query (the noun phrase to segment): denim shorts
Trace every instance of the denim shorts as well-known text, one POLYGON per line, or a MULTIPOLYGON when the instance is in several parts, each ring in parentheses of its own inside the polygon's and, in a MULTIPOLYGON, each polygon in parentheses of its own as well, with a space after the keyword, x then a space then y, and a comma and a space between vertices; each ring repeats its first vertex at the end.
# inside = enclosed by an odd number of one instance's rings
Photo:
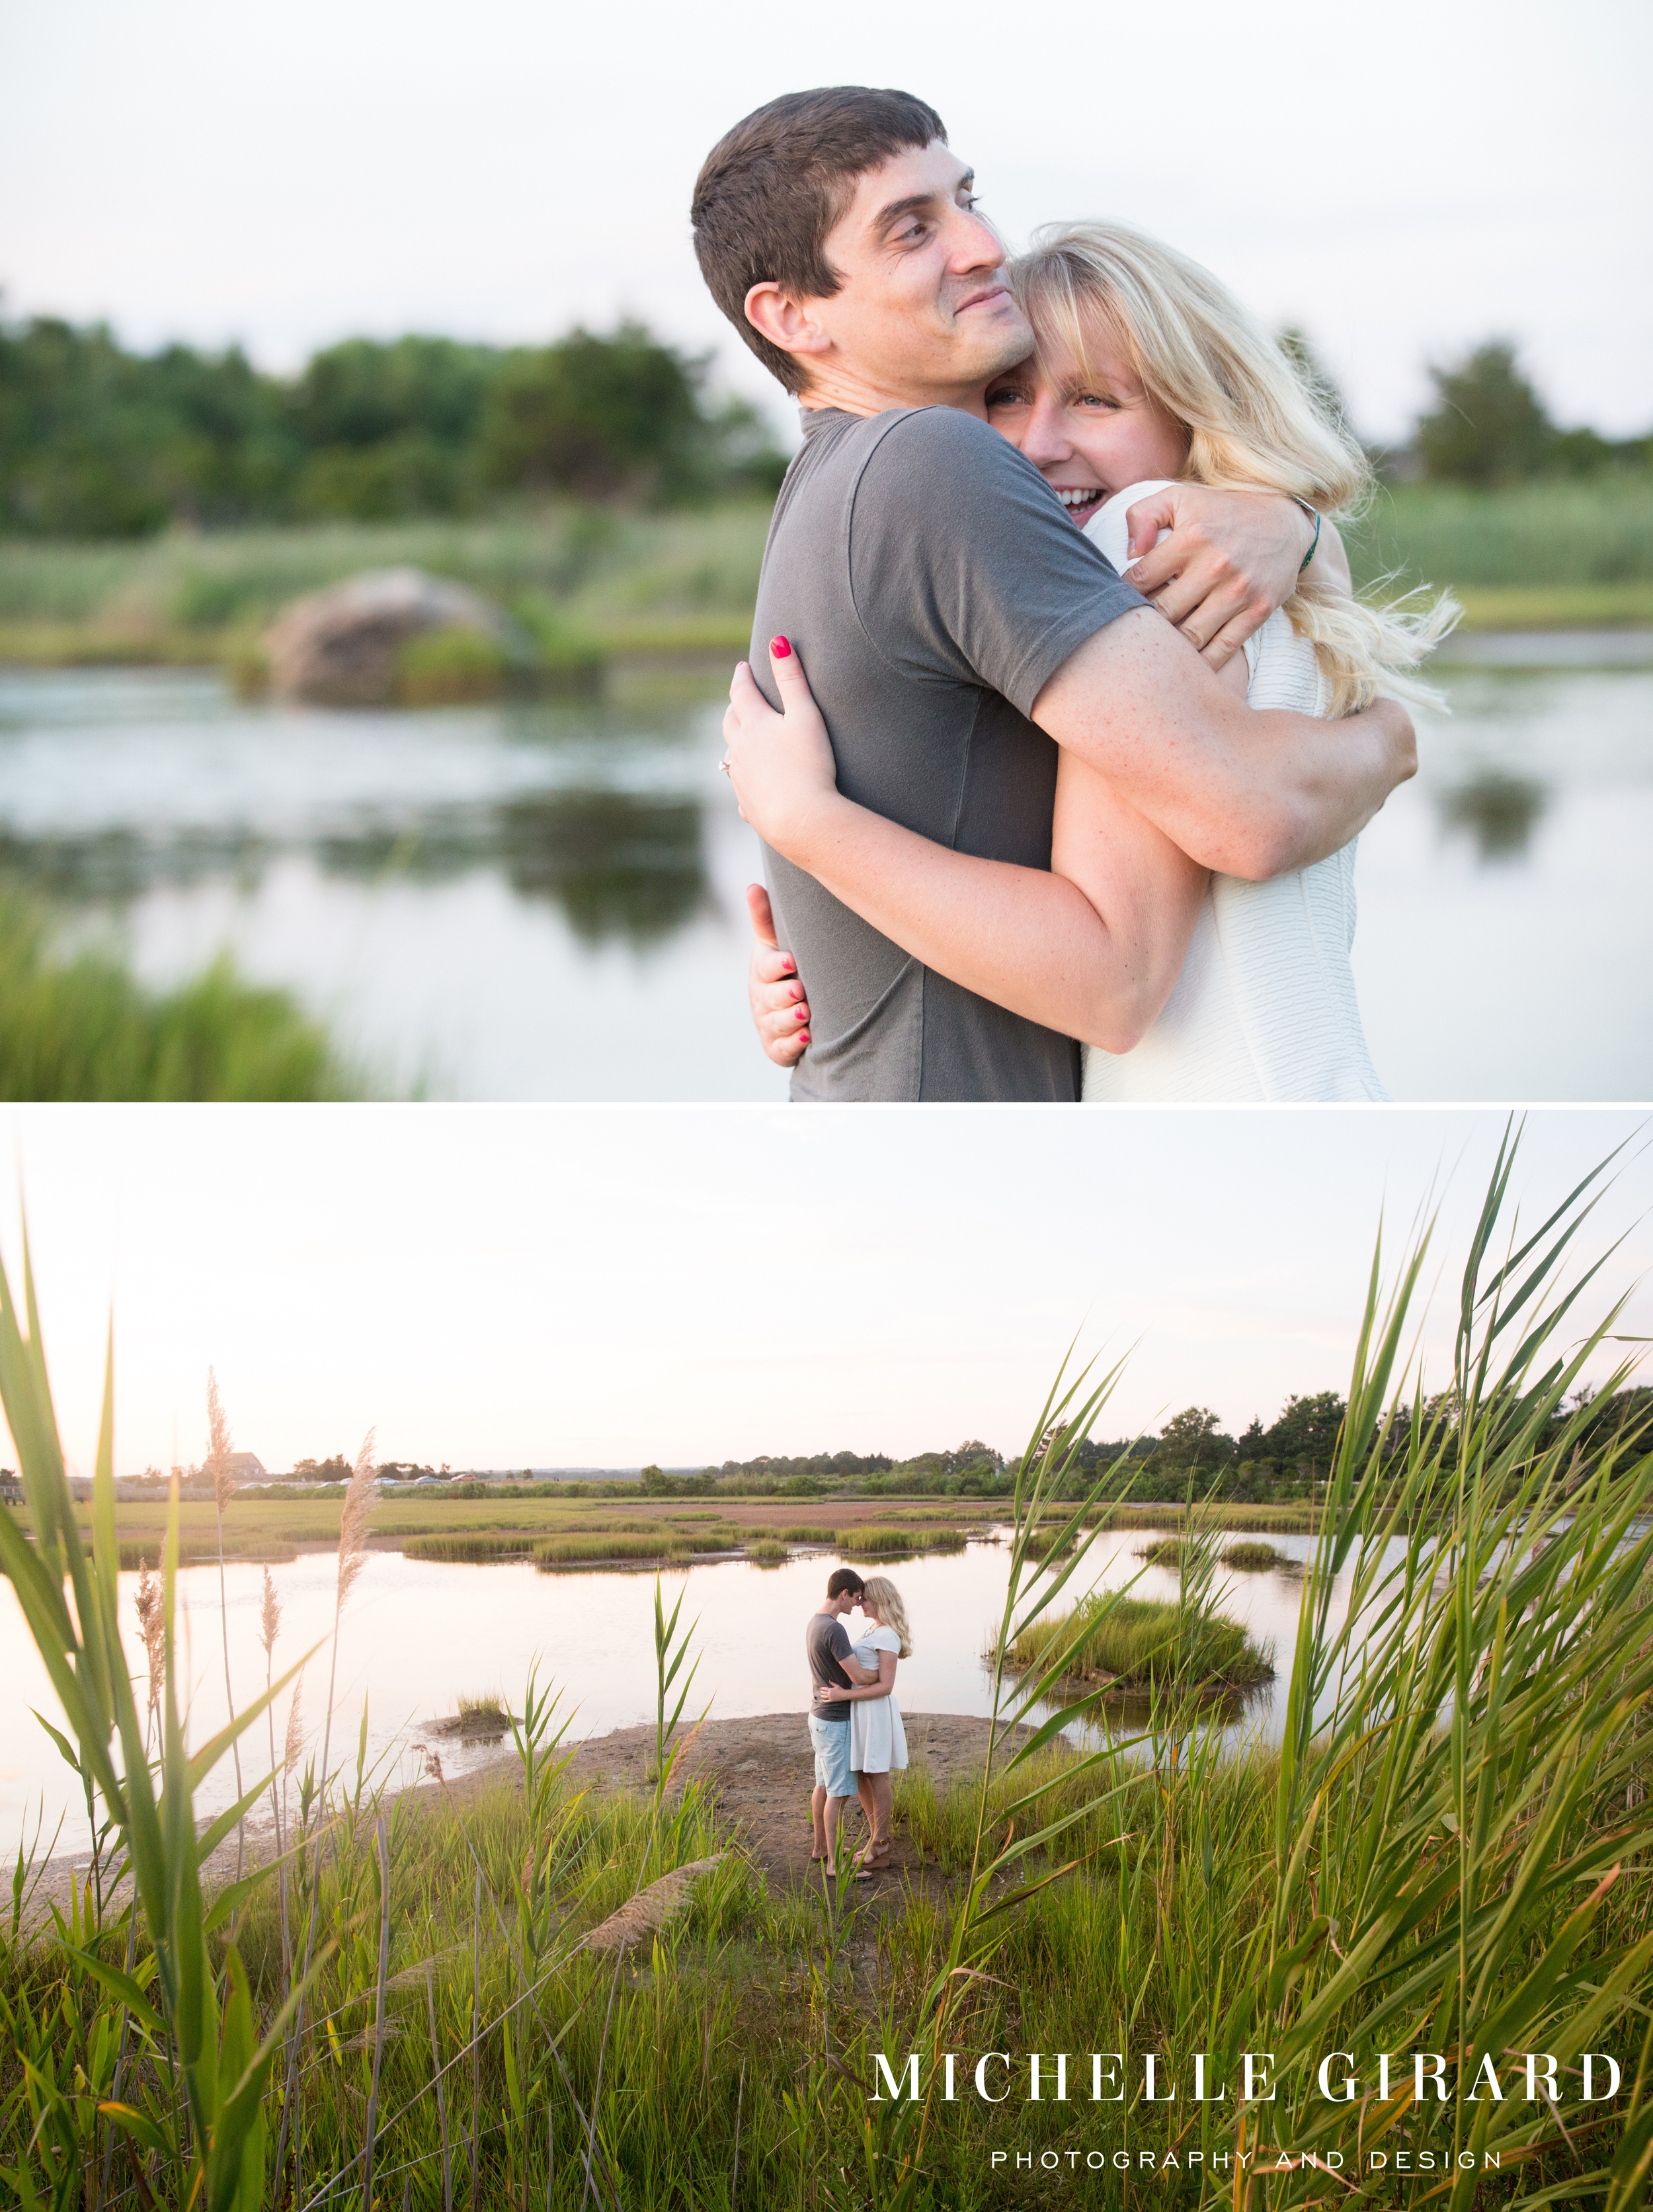
POLYGON ((855 1794, 851 1764, 851 1729, 847 1705, 843 1721, 826 1720, 812 1713, 809 1717, 810 1737, 815 1751, 815 1782, 832 1797, 848 1797, 855 1794))

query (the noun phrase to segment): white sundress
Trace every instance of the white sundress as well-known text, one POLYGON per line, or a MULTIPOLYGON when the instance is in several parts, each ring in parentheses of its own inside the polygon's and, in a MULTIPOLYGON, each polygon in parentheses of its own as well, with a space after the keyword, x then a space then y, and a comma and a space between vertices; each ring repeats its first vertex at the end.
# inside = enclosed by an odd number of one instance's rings
MULTIPOLYGON (((1350 957, 1357 915, 1353 879, 1357 840, 1341 850, 1304 869, 1259 883, 1213 874, 1201 905, 1182 969, 1163 1011, 1137 1046, 1122 1055, 1085 1047, 1082 1095, 1085 1103, 1385 1101, 1364 1041, 1350 957)), ((1246 644, 1249 706, 1326 715, 1328 693, 1310 641, 1296 635, 1284 612, 1275 611, 1246 644)), ((1127 564, 1127 508, 1165 485, 1150 480, 1116 493, 1094 516, 1085 530, 1118 570, 1127 564)))
MULTIPOLYGON (((907 1767, 908 1748, 900 1711, 893 1691, 887 1698, 854 1699, 850 1703, 851 1730, 851 1768, 854 1772, 882 1773, 907 1767)), ((877 1670, 880 1651, 900 1652, 900 1638, 890 1626, 874 1626, 853 1647, 854 1656, 864 1668, 877 1670)))

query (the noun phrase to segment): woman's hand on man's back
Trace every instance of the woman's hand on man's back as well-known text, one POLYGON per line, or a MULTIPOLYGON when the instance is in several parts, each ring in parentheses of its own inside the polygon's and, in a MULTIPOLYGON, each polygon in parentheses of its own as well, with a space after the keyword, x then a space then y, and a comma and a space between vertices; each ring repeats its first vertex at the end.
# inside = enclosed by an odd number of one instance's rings
POLYGON ((769 895, 763 885, 749 884, 746 896, 754 930, 754 945, 749 968, 749 1001, 753 1021, 766 1055, 779 1066, 792 1067, 800 1060, 810 1042, 808 1001, 793 957, 779 946, 769 895))

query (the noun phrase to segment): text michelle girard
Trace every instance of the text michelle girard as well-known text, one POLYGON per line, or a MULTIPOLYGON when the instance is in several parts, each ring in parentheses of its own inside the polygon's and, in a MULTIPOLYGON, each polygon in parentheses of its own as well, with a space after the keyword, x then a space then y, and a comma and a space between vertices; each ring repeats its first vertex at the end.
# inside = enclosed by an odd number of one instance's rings
MULTIPOLYGON (((975 2057, 952 2052, 942 2054, 938 2074, 944 2102, 973 2096, 988 2105, 1022 2101, 1158 2105, 1177 2101, 1254 2105, 1277 2101, 1277 2080, 1273 2051, 1243 2052, 1231 2085, 1207 2053, 1192 2053, 1181 2077, 1158 2052, 1021 2053, 988 2051, 975 2057), (1139 2081, 1133 2092, 1126 2079, 1139 2066, 1139 2081)), ((1498 2065, 1486 2051, 1465 2082, 1449 2083, 1447 2057, 1432 2051, 1376 2052, 1365 2074, 1357 2072, 1354 2053, 1337 2050, 1322 2055, 1314 2067, 1316 2094, 1328 2103, 1352 2103, 1373 2094, 1380 2105, 1407 2096, 1420 2109, 1432 2103, 1503 2101, 1601 2103, 1615 2097, 1622 2077, 1618 2062, 1607 2052, 1582 2053, 1571 2099, 1558 2080, 1559 2061, 1548 2052, 1504 2052, 1498 2065)), ((927 2089, 921 2054, 911 2051, 896 2069, 882 2051, 874 2053, 871 2101, 916 2100, 936 2087, 933 2075, 927 2089)))

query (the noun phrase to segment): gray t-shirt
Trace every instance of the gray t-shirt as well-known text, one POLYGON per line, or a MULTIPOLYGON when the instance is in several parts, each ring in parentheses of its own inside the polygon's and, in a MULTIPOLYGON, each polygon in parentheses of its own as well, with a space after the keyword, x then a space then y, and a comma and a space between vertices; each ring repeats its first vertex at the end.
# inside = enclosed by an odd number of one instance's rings
MULTIPOLYGON (((953 850, 1044 869, 1049 867, 1057 748, 1027 717, 1040 690, 1090 635, 1144 602, 1067 518, 1037 470, 985 422, 952 408, 933 407, 859 417, 835 409, 805 412, 805 445, 787 472, 772 521, 761 576, 751 659, 757 678, 775 705, 768 643, 778 633, 793 643, 831 735, 841 789, 855 801, 953 850)), ((927 970, 779 854, 765 853, 780 939, 795 954, 811 1005, 811 1043, 792 1077, 796 1100, 1075 1100, 1080 1079, 1078 1045, 927 970)))
POLYGON ((838 1662, 853 1650, 851 1641, 838 1616, 819 1611, 808 1623, 805 1634, 805 1649, 813 1688, 811 1714, 823 1719, 848 1721, 850 1712, 849 1701, 823 1699, 821 1686, 830 1683, 840 1687, 852 1687, 849 1677, 838 1662))

